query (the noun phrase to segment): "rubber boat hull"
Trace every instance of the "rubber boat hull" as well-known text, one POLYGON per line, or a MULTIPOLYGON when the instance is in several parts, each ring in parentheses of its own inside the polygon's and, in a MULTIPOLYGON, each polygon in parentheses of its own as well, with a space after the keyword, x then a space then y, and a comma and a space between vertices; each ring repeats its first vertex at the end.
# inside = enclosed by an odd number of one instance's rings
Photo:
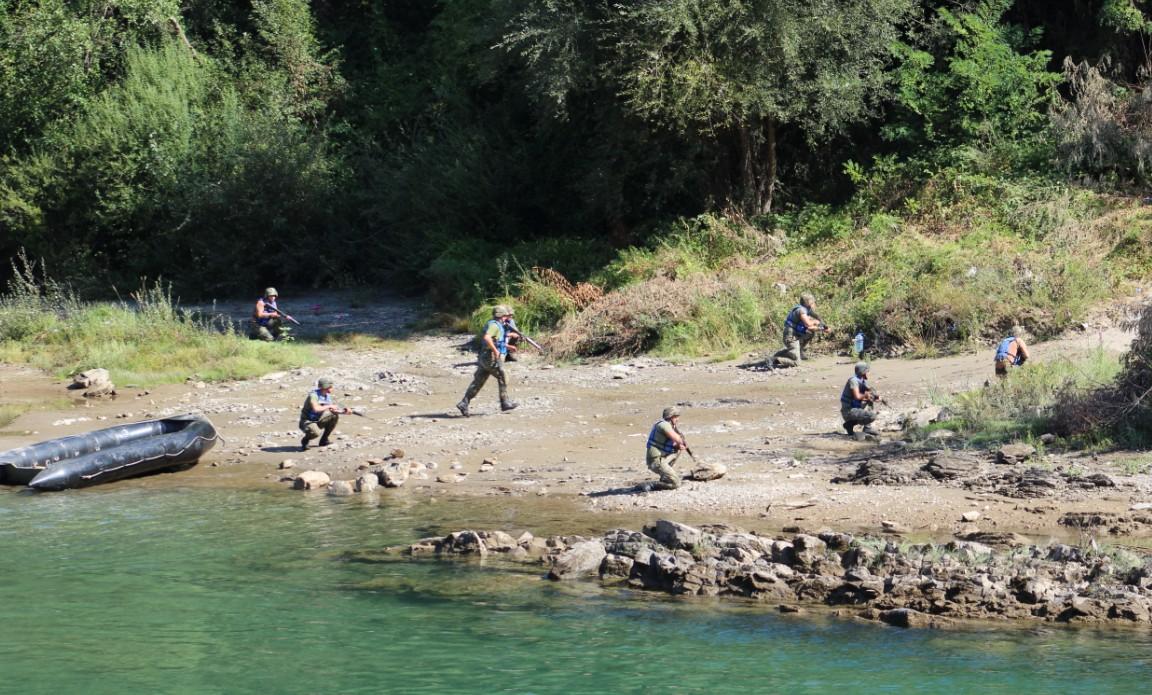
POLYGON ((59 490, 85 487, 194 463, 215 445, 218 435, 212 423, 203 416, 190 414, 117 426, 42 442, 0 453, 0 484, 26 485, 39 490, 59 490))

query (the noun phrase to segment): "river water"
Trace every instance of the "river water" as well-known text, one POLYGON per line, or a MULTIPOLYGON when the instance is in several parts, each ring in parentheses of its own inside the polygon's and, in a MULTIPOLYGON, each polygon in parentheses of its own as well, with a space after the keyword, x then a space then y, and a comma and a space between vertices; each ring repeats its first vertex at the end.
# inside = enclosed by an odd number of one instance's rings
MULTIPOLYGON (((594 582, 557 584, 542 580, 538 571, 464 562, 349 561, 346 552, 373 549, 459 528, 459 506, 404 503, 268 490, 163 487, 128 481, 98 489, 49 494, 0 489, 0 693, 640 693, 904 693, 1146 692, 1152 679, 1152 633, 1130 629, 1096 630, 1036 625, 1019 628, 979 625, 958 632, 908 631, 817 615, 787 616, 747 602, 682 599, 601 587, 594 582)), ((476 528, 501 528, 501 524, 477 517, 476 528)))

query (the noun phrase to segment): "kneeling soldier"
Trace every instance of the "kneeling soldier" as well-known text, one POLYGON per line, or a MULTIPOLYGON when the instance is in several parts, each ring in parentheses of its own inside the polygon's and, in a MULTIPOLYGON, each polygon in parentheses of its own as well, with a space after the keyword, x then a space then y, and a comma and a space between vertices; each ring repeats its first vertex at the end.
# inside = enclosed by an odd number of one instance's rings
POLYGON ((661 480, 653 485, 653 489, 669 490, 676 489, 681 486, 681 478, 673 468, 681 449, 685 448, 685 440, 677 427, 680 411, 676 406, 663 409, 662 419, 654 425, 647 440, 646 461, 648 469, 658 474, 661 480))
POLYGON ((337 425, 339 418, 339 414, 350 412, 348 408, 343 408, 336 405, 332 402, 333 381, 328 378, 322 378, 318 380, 316 389, 310 392, 301 410, 299 428, 304 434, 300 444, 300 451, 306 451, 310 441, 319 437, 318 446, 326 446, 330 444, 330 435, 337 425))

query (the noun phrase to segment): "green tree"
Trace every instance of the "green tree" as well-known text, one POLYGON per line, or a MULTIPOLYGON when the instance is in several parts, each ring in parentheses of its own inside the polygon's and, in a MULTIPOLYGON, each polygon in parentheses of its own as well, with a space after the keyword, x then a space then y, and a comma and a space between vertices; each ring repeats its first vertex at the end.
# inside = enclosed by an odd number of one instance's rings
POLYGON ((898 28, 914 3, 907 0, 648 0, 618 6, 587 1, 578 15, 554 0, 538 0, 522 13, 519 30, 509 35, 506 44, 518 48, 533 69, 545 73, 536 83, 547 86, 546 95, 555 101, 587 81, 589 60, 599 79, 607 80, 626 112, 688 139, 698 138, 721 153, 712 170, 713 190, 724 191, 724 202, 752 215, 771 210, 779 173, 778 155, 782 137, 813 143, 840 132, 869 115, 880 97, 898 28), (591 52, 591 57, 582 62, 577 56, 591 52))

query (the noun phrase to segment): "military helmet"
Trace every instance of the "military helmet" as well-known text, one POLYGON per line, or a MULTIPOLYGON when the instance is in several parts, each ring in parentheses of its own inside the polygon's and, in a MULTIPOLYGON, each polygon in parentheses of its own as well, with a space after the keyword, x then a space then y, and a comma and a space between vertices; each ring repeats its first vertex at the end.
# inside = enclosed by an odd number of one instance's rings
POLYGON ((264 294, 265 297, 278 296, 278 293, 275 287, 269 287, 265 289, 264 294))
POLYGON ((800 303, 807 308, 813 307, 815 303, 815 298, 813 294, 809 293, 804 293, 800 295, 800 303))
POLYGON ((669 406, 664 409, 662 413, 662 418, 665 420, 669 420, 675 417, 678 417, 682 414, 679 408, 675 406, 669 406))
POLYGON ((861 361, 855 364, 854 370, 857 375, 865 374, 869 372, 870 366, 868 362, 861 361))
POLYGON ((334 384, 331 378, 324 377, 319 379, 317 383, 319 389, 329 388, 333 387, 334 384))
POLYGON ((492 314, 493 318, 499 318, 505 316, 510 316, 514 314, 510 307, 503 305, 495 305, 492 310, 492 314))

